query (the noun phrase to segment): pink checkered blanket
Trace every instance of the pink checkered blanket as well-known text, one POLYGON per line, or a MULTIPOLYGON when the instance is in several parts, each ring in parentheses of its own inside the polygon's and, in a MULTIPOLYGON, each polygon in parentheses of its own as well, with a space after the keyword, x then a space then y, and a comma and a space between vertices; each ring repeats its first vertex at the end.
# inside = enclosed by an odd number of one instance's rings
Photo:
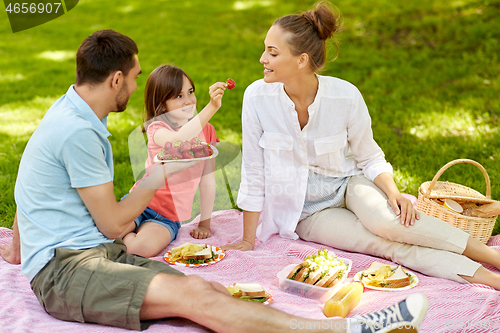
MULTIPOLYGON (((460 284, 452 281, 431 277, 415 272, 420 282, 415 288, 402 291, 378 291, 366 289, 358 306, 350 313, 349 317, 382 309, 416 292, 425 294, 429 300, 429 311, 419 332, 445 333, 462 332, 500 332, 500 292, 484 285, 472 284, 460 284)), ((255 250, 250 252, 226 251, 226 257, 216 264, 202 267, 175 267, 186 274, 196 274, 210 281, 217 281, 225 285, 230 285, 234 282, 258 282, 273 296, 273 303, 266 305, 288 313, 308 318, 321 320, 326 319, 322 310, 323 304, 317 301, 286 293, 279 288, 277 273, 287 265, 301 262, 304 257, 325 246, 300 240, 292 241, 273 236, 267 243, 257 241, 255 250)), ((105 333, 129 332, 126 330, 104 326, 60 321, 47 314, 40 305, 30 288, 28 280, 22 273, 19 265, 10 265, 0 258, 0 333, 20 332, 57 333, 75 332, 90 333, 105 333)), ((206 242, 217 246, 242 240, 242 214, 235 210, 215 212, 212 222, 212 237, 206 242)), ((204 332, 209 331, 190 321, 176 318, 162 320, 151 326, 146 332, 204 332)), ((378 258, 361 254, 348 252, 326 247, 341 257, 352 260, 353 265, 346 282, 350 282, 356 272, 363 270, 374 260, 388 262, 378 258)), ((191 238, 189 232, 197 220, 181 227, 178 238, 164 251, 153 259, 163 261, 163 254, 169 249, 185 242, 201 242, 191 238)), ((10 244, 12 239, 12 230, 0 227, 0 244, 10 244)), ((500 251, 500 235, 491 238, 488 245, 500 251)))

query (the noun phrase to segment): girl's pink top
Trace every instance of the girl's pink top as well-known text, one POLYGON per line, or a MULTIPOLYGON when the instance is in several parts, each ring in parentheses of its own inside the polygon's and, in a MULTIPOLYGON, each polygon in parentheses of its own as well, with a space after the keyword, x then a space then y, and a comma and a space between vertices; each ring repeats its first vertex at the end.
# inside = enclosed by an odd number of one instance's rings
MULTIPOLYGON (((185 221, 191 219, 191 214, 193 199, 202 177, 206 161, 205 160, 193 167, 173 176, 169 177, 165 184, 165 188, 158 189, 148 206, 161 215, 173 221, 185 221)), ((142 179, 137 182, 130 191, 134 190, 150 173, 148 167, 154 164, 154 158, 160 151, 163 147, 156 144, 153 139, 154 135, 156 131, 163 128, 174 131, 169 125, 161 121, 155 121, 149 125, 147 129, 148 145, 148 158, 145 163, 146 173, 142 179)), ((214 127, 208 122, 198 136, 204 142, 219 142, 214 127)))

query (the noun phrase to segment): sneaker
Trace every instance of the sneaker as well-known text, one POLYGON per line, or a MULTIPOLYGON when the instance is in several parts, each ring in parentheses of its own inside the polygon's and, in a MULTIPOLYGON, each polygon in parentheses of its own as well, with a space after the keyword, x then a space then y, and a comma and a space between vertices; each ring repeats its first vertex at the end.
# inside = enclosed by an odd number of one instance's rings
POLYGON ((392 332, 396 333, 409 332, 418 332, 417 328, 420 326, 428 310, 428 301, 425 295, 421 294, 413 294, 404 300, 389 307, 382 310, 364 315, 354 317, 355 321, 352 322, 354 330, 359 332, 359 327, 361 333, 387 333, 392 332))

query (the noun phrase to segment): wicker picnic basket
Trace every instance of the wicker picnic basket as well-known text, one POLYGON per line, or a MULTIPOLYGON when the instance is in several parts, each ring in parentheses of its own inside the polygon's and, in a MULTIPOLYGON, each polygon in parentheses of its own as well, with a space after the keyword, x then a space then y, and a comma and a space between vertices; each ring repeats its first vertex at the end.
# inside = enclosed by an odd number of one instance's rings
POLYGON ((496 216, 487 218, 465 216, 456 212, 452 211, 432 199, 451 199, 461 203, 466 203, 485 204, 495 202, 491 198, 491 189, 489 176, 483 166, 474 160, 464 159, 458 159, 448 163, 441 168, 430 182, 424 182, 419 189, 417 210, 427 215, 433 216, 467 232, 475 238, 486 244, 490 237, 496 220, 496 216), (486 196, 468 187, 462 185, 449 182, 437 181, 443 172, 450 167, 460 163, 469 163, 474 165, 480 169, 485 177, 486 185, 486 196))

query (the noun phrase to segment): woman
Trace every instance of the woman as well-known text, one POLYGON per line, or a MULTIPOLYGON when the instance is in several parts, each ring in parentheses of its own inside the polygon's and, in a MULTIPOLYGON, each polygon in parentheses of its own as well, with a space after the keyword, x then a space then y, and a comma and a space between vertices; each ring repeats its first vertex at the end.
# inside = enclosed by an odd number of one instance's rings
POLYGON ((246 89, 243 104, 243 155, 242 176, 238 205, 243 209, 244 230, 242 243, 223 246, 223 249, 253 250, 256 236, 264 242, 273 234, 278 233, 283 237, 293 239, 300 238, 348 251, 364 253, 388 259, 428 275, 445 278, 460 282, 482 283, 500 290, 500 277, 474 261, 486 262, 500 268, 500 253, 471 237, 465 232, 437 219, 416 212, 411 202, 401 195, 393 179, 391 165, 385 161, 384 154, 373 138, 370 116, 361 94, 355 86, 343 80, 316 74, 326 62, 325 41, 333 37, 338 28, 338 18, 329 2, 320 2, 313 9, 301 14, 288 15, 276 20, 268 32, 265 41, 265 50, 260 60, 264 67, 264 79, 255 82, 246 89), (262 211, 262 224, 257 226, 262 211))

